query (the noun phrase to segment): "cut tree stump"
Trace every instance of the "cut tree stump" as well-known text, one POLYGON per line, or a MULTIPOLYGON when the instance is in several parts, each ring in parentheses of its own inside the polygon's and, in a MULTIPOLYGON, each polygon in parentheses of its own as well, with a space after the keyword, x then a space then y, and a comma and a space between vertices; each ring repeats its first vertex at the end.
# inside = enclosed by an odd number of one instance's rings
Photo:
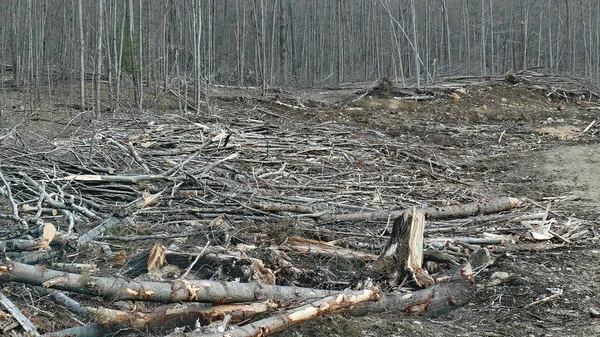
POLYGON ((423 237, 425 222, 425 214, 414 207, 405 212, 394 221, 391 237, 386 246, 384 251, 374 263, 374 270, 381 272, 390 277, 390 283, 393 285, 398 285, 409 275, 419 287, 424 288, 432 286, 435 282, 422 267, 423 261, 423 237))

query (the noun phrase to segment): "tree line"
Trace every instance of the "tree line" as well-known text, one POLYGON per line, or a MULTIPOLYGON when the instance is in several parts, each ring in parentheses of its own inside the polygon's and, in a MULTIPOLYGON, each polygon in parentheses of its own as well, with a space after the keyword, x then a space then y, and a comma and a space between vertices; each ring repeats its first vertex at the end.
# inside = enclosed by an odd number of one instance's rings
POLYGON ((402 85, 423 85, 446 76, 461 75, 499 75, 511 70, 538 68, 545 72, 566 73, 600 83, 600 0, 378 0, 360 1, 324 0, 4 0, 0 18, 0 60, 3 71, 3 83, 38 94, 66 85, 78 90, 82 108, 108 93, 113 109, 124 99, 133 101, 139 108, 146 104, 145 96, 172 89, 193 106, 201 106, 206 85, 260 86, 265 91, 272 86, 313 87, 339 86, 348 82, 372 81, 389 75, 402 85))

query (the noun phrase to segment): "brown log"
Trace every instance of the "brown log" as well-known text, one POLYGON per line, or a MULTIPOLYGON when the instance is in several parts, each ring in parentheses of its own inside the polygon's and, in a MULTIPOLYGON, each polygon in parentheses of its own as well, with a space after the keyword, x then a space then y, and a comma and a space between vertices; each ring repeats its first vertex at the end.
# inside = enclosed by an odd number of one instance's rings
MULTIPOLYGON (((326 312, 332 312, 342 308, 347 308, 349 313, 354 316, 361 316, 385 311, 398 313, 437 316, 448 312, 466 304, 470 301, 474 293, 473 275, 469 264, 454 269, 439 283, 429 288, 409 293, 403 292, 394 292, 380 295, 380 301, 351 308, 356 302, 341 304, 337 302, 348 300, 343 297, 350 293, 339 293, 281 315, 268 318, 227 332, 235 336, 255 336, 257 332, 269 334, 279 332, 288 327, 313 318, 326 312)), ((203 325, 222 320, 227 315, 231 315, 229 323, 237 323, 247 320, 256 314, 279 308, 283 305, 278 301, 268 301, 259 303, 255 303, 220 305, 212 307, 206 304, 188 303, 161 306, 149 312, 112 310, 103 308, 98 309, 88 308, 96 317, 94 322, 109 326, 116 324, 124 324, 136 329, 151 328, 168 329, 177 326, 191 326, 198 318, 203 325)), ((373 301, 377 300, 373 292, 369 300, 373 301)), ((198 333, 190 333, 185 336, 198 336, 198 333)))
POLYGON ((303 213, 310 213, 314 212, 313 207, 296 204, 288 204, 266 203, 253 203, 252 207, 268 212, 280 212, 303 213))
MULTIPOLYGON (((446 313, 468 303, 474 294, 473 275, 469 264, 456 269, 449 275, 447 279, 429 288, 410 293, 396 292, 381 295, 377 292, 362 292, 339 293, 280 315, 268 318, 227 332, 239 336, 256 336, 259 331, 263 336, 282 331, 288 327, 308 320, 323 314, 346 308, 351 315, 360 316, 387 311, 408 314, 426 315, 431 317, 446 313), (373 301, 378 300, 381 296, 381 301, 350 308, 354 305, 366 300, 373 301)), ((130 312, 106 309, 102 308, 98 309, 88 308, 91 314, 97 315, 95 322, 100 323, 105 326, 129 326, 137 329, 148 328, 158 328, 163 329, 192 324, 198 319, 205 324, 221 320, 227 315, 231 316, 231 322, 240 322, 257 313, 278 308, 281 304, 276 301, 268 301, 263 303, 255 303, 222 305, 211 307, 206 304, 187 303, 159 307, 150 312, 130 312)), ((198 333, 191 333, 186 336, 198 336, 198 333)))
MULTIPOLYGON (((470 265, 467 264, 455 269, 448 280, 428 288, 410 293, 396 292, 381 295, 380 299, 373 297, 378 295, 364 293, 362 297, 369 296, 368 302, 355 306, 362 301, 356 300, 348 302, 340 297, 344 295, 334 295, 277 316, 268 318, 221 333, 213 334, 203 334, 199 332, 186 333, 184 337, 231 337, 268 336, 282 331, 293 325, 306 321, 324 313, 346 308, 346 312, 353 316, 360 316, 383 312, 399 313, 419 315, 425 315, 429 317, 435 317, 453 310, 468 303, 474 295, 473 274, 470 265)), ((173 337, 182 335, 172 334, 173 337)))

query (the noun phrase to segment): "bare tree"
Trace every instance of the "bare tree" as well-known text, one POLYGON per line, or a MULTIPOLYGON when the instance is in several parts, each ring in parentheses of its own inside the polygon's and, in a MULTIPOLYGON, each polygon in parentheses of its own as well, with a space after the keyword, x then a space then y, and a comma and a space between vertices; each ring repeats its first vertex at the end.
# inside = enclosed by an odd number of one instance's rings
POLYGON ((199 111, 201 106, 202 76, 201 68, 202 68, 201 58, 202 40, 202 6, 201 2, 194 1, 193 30, 195 38, 194 51, 195 75, 195 106, 197 111, 199 111))
POLYGON ((256 51, 257 49, 256 57, 257 73, 261 73, 261 83, 262 91, 263 95, 266 94, 267 86, 267 80, 266 41, 266 33, 265 20, 266 12, 264 4, 264 0, 254 0, 254 20, 256 35, 255 35, 257 43, 256 51))
POLYGON ((0 62, 11 62, 14 85, 35 96, 67 80, 71 86, 78 77, 79 108, 86 109, 86 79, 92 68, 95 76, 108 75, 108 85, 104 86, 94 77, 94 97, 102 97, 105 89, 111 98, 111 109, 128 105, 142 108, 148 87, 158 96, 162 91, 175 92, 183 109, 200 103, 209 108, 207 97, 200 96, 212 84, 260 85, 265 93, 269 84, 308 86, 338 85, 346 81, 364 81, 392 75, 404 85, 408 78, 423 85, 421 73, 430 78, 430 66, 439 75, 479 73, 485 75, 537 65, 553 72, 569 72, 600 82, 600 0, 499 1, 437 0, 388 0, 351 2, 339 0, 260 0, 246 1, 236 0, 102 1, 71 0, 71 4, 62 0, 6 0, 5 10, 0 12, 0 48, 0 62), (79 64, 73 70, 68 65, 79 64))
POLYGON ((481 74, 485 76, 487 74, 486 53, 486 41, 485 18, 485 0, 481 0, 481 23, 480 27, 481 31, 481 50, 482 48, 481 55, 481 74))
POLYGON ((143 30, 143 0, 139 0, 138 4, 139 8, 138 25, 138 39, 137 43, 138 49, 138 54, 136 68, 136 72, 138 75, 138 81, 137 86, 138 96, 137 105, 138 109, 142 109, 143 105, 143 71, 144 65, 143 58, 144 60, 143 45, 143 38, 142 34, 143 30))
POLYGON ((417 89, 420 89, 420 67, 419 52, 417 34, 416 21, 416 17, 415 4, 414 0, 410 0, 411 10, 412 23, 413 35, 413 40, 414 62, 414 74, 416 82, 417 89))
POLYGON ((95 110, 98 116, 101 110, 100 101, 100 76, 102 69, 102 41, 103 27, 104 15, 103 17, 104 9, 104 5, 103 7, 104 0, 97 0, 97 30, 96 53, 96 60, 94 74, 95 103, 95 110))
POLYGON ((80 108, 82 111, 85 110, 85 43, 84 36, 83 19, 82 0, 78 0, 78 11, 79 33, 80 64, 80 108))

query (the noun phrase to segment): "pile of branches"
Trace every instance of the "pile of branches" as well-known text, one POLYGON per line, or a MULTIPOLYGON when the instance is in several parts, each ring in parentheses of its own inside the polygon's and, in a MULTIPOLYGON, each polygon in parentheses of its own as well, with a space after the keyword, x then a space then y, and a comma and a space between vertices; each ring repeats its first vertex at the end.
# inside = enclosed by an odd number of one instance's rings
MULTIPOLYGON (((569 242, 590 234, 575 222, 561 227, 565 232, 552 232, 549 211, 524 214, 514 208, 538 203, 511 198, 477 199, 460 169, 439 155, 434 158, 427 149, 348 126, 333 124, 307 125, 276 125, 241 115, 224 119, 189 120, 180 115, 162 116, 141 115, 139 119, 106 120, 91 130, 82 129, 69 138, 49 140, 24 136, 17 127, 0 138, 0 246, 5 252, 0 265, 0 282, 26 283, 39 298, 48 294, 64 308, 92 323, 55 332, 46 331, 49 337, 73 334, 102 335, 116 331, 144 330, 163 335, 175 327, 216 324, 214 334, 234 333, 238 336, 267 335, 322 314, 351 308, 356 315, 386 310, 435 315, 467 303, 473 294, 473 278, 468 261, 474 251, 485 258, 470 262, 478 269, 490 263, 487 247, 496 252, 536 248, 529 244, 520 244, 507 229, 514 222, 536 221, 536 239, 569 242), (419 232, 402 230, 405 211, 416 207, 429 224, 419 232), (397 261, 403 253, 420 262, 414 267, 397 261), (266 312, 275 316, 229 329, 266 312), (425 283, 419 281, 422 267, 430 277, 425 283), (152 302, 156 305, 137 308, 135 301, 152 302), (446 203, 436 202, 444 192, 448 197, 446 203), (105 300, 101 306, 91 300, 94 296, 105 300), (78 293, 80 303, 67 293, 78 293), (409 299, 404 296, 408 290, 414 293, 409 299), (356 306, 368 300, 374 304, 356 306)), ((24 330, 35 334, 38 330, 5 295, 0 300, 24 330)), ((187 336, 209 334, 211 330, 195 330, 187 336)))
POLYGON ((400 87, 388 77, 383 78, 374 86, 358 97, 362 97, 367 95, 380 98, 393 98, 411 100, 424 100, 447 96, 458 90, 462 90, 466 87, 488 86, 502 84, 543 91, 547 97, 555 100, 597 103, 600 99, 600 87, 584 79, 561 74, 548 74, 528 69, 515 72, 508 72, 502 76, 467 76, 445 77, 438 83, 434 83, 426 86, 420 90, 400 87))

